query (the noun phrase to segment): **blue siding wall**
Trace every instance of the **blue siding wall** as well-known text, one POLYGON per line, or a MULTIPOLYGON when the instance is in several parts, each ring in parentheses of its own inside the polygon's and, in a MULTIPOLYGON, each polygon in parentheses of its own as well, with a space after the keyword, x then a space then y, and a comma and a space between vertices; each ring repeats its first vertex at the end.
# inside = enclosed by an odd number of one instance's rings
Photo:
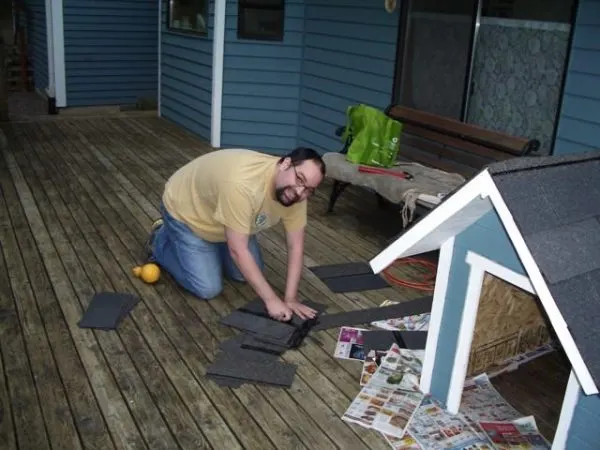
POLYGON ((211 116, 212 81, 212 55, 214 16, 214 1, 209 2, 208 36, 186 34, 168 31, 166 22, 167 18, 167 2, 163 0, 163 20, 161 40, 161 114, 164 118, 169 119, 205 139, 210 140, 211 116))
POLYGON ((460 324, 464 306, 470 267, 465 261, 467 251, 470 250, 490 259, 518 273, 525 274, 524 269, 508 236, 496 212, 492 210, 471 226, 456 236, 446 297, 435 362, 431 387, 431 393, 442 402, 446 400, 449 390, 449 386, 460 324))
POLYGON ((569 435, 566 446, 566 450, 594 450, 598 449, 598 443, 600 443, 600 427, 597 426, 600 422, 600 396, 596 395, 590 396, 586 396, 580 389, 579 396, 579 400, 576 407, 569 431, 569 435))
POLYGON ((302 51, 304 24, 304 0, 290 0, 285 2, 284 40, 272 42, 237 38, 237 0, 227 0, 224 69, 222 140, 222 147, 232 147, 239 146, 279 154, 292 150, 297 145, 297 131, 302 63, 302 51))
POLYGON ((67 99, 67 106, 85 106, 133 104, 140 98, 156 100, 157 91, 158 59, 158 0, 63 0, 64 20, 65 62, 67 99))
POLYGON ((565 88, 557 132, 554 154, 563 154, 600 149, 600 0, 580 0, 573 38, 573 42, 565 84, 565 88))
POLYGON ((26 5, 30 12, 29 20, 27 23, 27 31, 28 51, 29 61, 33 70, 33 77, 35 88, 43 90, 48 87, 48 63, 47 40, 46 23, 45 0, 27 0, 26 5))
POLYGON ((299 145, 311 146, 320 151, 338 151, 341 147, 341 141, 334 133, 337 127, 345 124, 345 113, 348 106, 359 103, 364 103, 383 109, 391 102, 399 12, 387 13, 382 1, 346 0, 306 0, 305 23, 305 41, 298 140, 299 145))

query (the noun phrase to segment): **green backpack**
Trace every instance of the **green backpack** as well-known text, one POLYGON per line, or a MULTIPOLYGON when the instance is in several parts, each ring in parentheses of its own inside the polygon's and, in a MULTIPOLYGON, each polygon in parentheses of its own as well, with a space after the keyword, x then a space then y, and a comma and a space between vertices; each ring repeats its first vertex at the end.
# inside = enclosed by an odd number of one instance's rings
POLYGON ((351 139, 347 152, 346 159, 354 164, 358 164, 388 168, 394 166, 399 149, 400 138, 404 124, 389 117, 379 110, 364 104, 350 106, 347 110, 347 123, 341 138, 346 142, 351 139))

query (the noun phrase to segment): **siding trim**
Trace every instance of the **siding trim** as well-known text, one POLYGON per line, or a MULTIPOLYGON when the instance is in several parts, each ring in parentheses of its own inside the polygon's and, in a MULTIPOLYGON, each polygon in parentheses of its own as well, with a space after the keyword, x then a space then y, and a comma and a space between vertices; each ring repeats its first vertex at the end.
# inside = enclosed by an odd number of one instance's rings
POLYGON ((157 78, 157 113, 158 117, 161 117, 161 99, 162 67, 162 31, 163 9, 163 0, 158 0, 158 43, 157 47, 158 55, 157 78))
POLYGON ((45 90, 46 95, 51 98, 55 98, 55 78, 54 57, 54 53, 52 19, 52 0, 45 0, 46 35, 47 51, 47 61, 48 81, 45 90))
POLYGON ((215 0, 213 40, 212 93, 211 128, 211 146, 217 148, 221 146, 222 111, 223 89, 224 57, 226 5, 227 0, 215 0))
POLYGON ((435 289, 433 295, 432 309, 430 315, 429 329, 426 342, 424 359, 420 381, 420 387, 423 392, 429 393, 431 387, 440 331, 442 323, 444 309, 453 256, 455 237, 450 237, 441 245, 435 284, 435 289))
POLYGON ((65 59, 64 32, 63 5, 63 0, 51 0, 52 41, 53 59, 56 107, 67 107, 67 101, 65 59))
POLYGON ((579 398, 580 387, 574 372, 571 370, 562 406, 558 424, 552 444, 551 450, 565 450, 569 434, 570 427, 579 398))

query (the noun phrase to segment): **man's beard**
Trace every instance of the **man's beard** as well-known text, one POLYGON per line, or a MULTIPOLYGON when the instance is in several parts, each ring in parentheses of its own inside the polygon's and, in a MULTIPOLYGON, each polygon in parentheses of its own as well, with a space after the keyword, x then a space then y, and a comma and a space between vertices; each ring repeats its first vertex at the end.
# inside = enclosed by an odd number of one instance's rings
POLYGON ((284 206, 290 206, 294 204, 299 201, 299 197, 295 191, 291 186, 286 186, 284 187, 276 188, 275 192, 275 196, 278 202, 284 206))

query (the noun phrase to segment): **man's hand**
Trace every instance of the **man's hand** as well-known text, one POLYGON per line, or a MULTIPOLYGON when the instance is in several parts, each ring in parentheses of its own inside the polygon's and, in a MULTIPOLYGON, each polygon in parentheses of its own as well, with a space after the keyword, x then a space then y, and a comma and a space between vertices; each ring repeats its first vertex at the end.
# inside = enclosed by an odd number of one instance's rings
POLYGON ((317 313, 317 311, 303 304, 295 299, 286 299, 284 303, 290 308, 293 313, 303 319, 311 319, 315 317, 317 313))
POLYGON ((266 307, 268 312, 271 317, 275 319, 280 321, 285 322, 289 321, 292 317, 293 312, 291 308, 284 302, 280 300, 275 301, 270 301, 266 303, 266 307))

